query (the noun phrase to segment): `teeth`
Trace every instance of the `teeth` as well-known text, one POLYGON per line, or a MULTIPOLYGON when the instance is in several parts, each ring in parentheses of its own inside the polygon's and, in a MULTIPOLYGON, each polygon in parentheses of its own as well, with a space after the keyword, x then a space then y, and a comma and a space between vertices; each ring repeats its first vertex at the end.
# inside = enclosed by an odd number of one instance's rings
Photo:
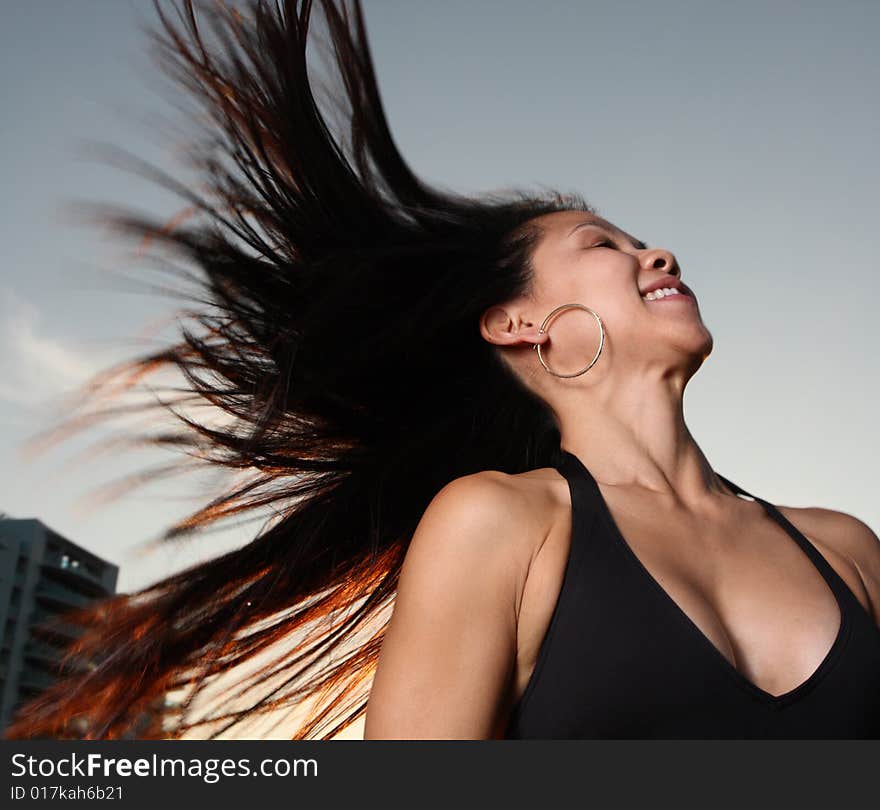
POLYGON ((683 295, 684 293, 674 288, 661 288, 651 292, 643 296, 642 295, 643 300, 655 300, 670 295, 683 295))

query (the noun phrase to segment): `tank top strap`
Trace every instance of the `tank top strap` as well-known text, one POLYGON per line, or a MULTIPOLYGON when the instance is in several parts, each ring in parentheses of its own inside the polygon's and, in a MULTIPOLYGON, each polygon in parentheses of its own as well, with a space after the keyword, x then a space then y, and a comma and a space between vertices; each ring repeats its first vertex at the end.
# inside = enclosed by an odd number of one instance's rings
MULTIPOLYGON (((740 495, 744 495, 760 504, 765 511, 796 543, 805 553, 831 588, 839 603, 845 620, 852 605, 850 600, 855 599, 849 587, 822 554, 781 512, 774 504, 750 492, 716 471, 717 476, 732 490, 740 495)), ((583 509, 596 513, 604 503, 604 499, 596 481, 581 460, 569 451, 562 449, 556 468, 567 478, 572 489, 572 502, 574 510, 583 509)))
POLYGON ((583 509, 593 512, 597 511, 597 497, 602 497, 595 480, 577 456, 563 449, 560 453, 558 460, 554 465, 557 470, 569 483, 572 499, 572 509, 575 511, 583 509))
MULTIPOLYGON (((585 485, 589 494, 601 498, 601 492, 595 479, 580 459, 574 454, 564 449, 560 449, 555 466, 558 471, 570 481, 575 481, 579 485, 585 485)), ((744 495, 765 505, 765 508, 773 509, 772 505, 749 492, 724 476, 716 472, 717 476, 731 489, 738 494, 744 495)))
POLYGON ((754 500, 759 501, 760 499, 719 473, 715 472, 716 475, 731 489, 738 494, 745 495, 754 500))
POLYGON ((559 453, 553 465, 558 472, 565 478, 568 484, 571 508, 571 544, 569 552, 569 567, 576 570, 581 566, 584 558, 596 550, 597 544, 602 545, 602 533, 594 531, 602 511, 598 500, 600 494, 591 476, 577 457, 563 449, 559 453))
POLYGON ((843 619, 844 630, 848 622, 848 615, 855 599, 850 588, 825 557, 785 515, 772 503, 758 496, 753 495, 724 476, 716 472, 716 474, 726 485, 739 494, 745 495, 759 503, 764 509, 800 547, 812 562, 832 590, 840 606, 843 619))

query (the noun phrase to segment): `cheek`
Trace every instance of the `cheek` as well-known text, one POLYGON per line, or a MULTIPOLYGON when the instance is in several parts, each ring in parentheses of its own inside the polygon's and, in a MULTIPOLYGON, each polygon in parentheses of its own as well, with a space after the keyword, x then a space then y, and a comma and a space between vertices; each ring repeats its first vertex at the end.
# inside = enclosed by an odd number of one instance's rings
POLYGON ((568 301, 577 302, 593 308, 604 320, 615 321, 621 319, 630 320, 643 310, 643 306, 636 290, 627 285, 621 273, 607 274, 603 277, 583 278, 577 279, 570 285, 568 301))
POLYGON ((565 271, 546 275, 540 279, 535 288, 534 300, 537 306, 546 314, 559 305, 566 303, 584 303, 589 305, 588 299, 596 299, 596 293, 602 289, 602 285, 594 280, 590 280, 576 265, 565 271))
MULTIPOLYGON (((625 267, 614 264, 605 267, 594 264, 588 267, 574 261, 570 266, 554 268, 559 272, 537 274, 533 297, 536 312, 540 314, 539 322, 555 308, 565 303, 580 303, 593 309, 604 319, 631 319, 637 313, 643 311, 643 306, 630 271, 625 267)), ((583 317, 593 317, 586 313, 582 313, 583 317)))
POLYGON ((593 350, 600 333, 595 315, 598 315, 606 332, 619 335, 640 330, 639 312, 633 311, 642 303, 623 300, 622 291, 610 292, 606 290, 591 293, 582 285, 571 284, 557 288, 554 298, 543 297, 535 304, 536 326, 542 326, 550 314, 559 307, 563 308, 554 314, 545 327, 550 334, 553 342, 552 350, 564 365, 570 361, 569 353, 573 352, 576 357, 588 349, 593 350), (574 306, 564 307, 565 304, 578 304, 589 308, 592 312, 574 306))
MULTIPOLYGON (((580 301, 577 291, 569 284, 556 282, 537 288, 533 292, 532 299, 533 305, 531 309, 536 325, 540 325, 551 312, 560 305, 580 301)), ((551 320, 551 325, 558 320, 559 314, 551 320)))

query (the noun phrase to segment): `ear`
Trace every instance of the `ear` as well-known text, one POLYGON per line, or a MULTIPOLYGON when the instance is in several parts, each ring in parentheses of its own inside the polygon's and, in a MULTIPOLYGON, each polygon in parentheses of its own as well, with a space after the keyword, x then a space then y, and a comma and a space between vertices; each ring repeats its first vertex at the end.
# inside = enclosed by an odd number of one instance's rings
POLYGON ((503 346, 522 346, 530 348, 536 344, 544 344, 549 338, 548 334, 539 332, 540 326, 514 310, 501 305, 496 305, 485 311, 480 319, 480 332, 484 339, 493 344, 503 346))

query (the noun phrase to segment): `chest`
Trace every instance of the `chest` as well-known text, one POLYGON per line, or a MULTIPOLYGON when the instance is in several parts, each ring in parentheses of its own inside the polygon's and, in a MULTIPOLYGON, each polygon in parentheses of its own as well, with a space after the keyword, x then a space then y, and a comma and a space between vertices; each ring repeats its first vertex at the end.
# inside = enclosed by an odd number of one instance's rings
MULTIPOLYGON (((607 575, 616 585, 606 600, 591 600, 593 616, 580 616, 584 624, 606 618, 618 628, 619 645, 626 645, 624 623, 619 616, 641 618, 646 628, 658 620, 672 623, 681 634, 681 643, 718 657, 721 666, 770 697, 785 695, 807 681, 819 668, 840 636, 842 615, 837 598, 819 568, 784 527, 755 502, 740 500, 729 513, 705 520, 666 509, 661 520, 654 505, 606 493, 606 512, 598 517, 594 532, 607 549, 593 549, 592 565, 608 564, 607 575), (619 617, 610 617, 612 603, 619 617)), ((571 512, 562 511, 529 573, 520 611, 516 694, 525 692, 552 620, 567 571, 572 538, 571 512)), ((807 538, 855 593, 859 593, 859 575, 846 558, 807 538)), ((598 571, 584 572, 595 590, 605 591, 598 571)), ((662 656, 663 634, 656 640, 662 656)))
MULTIPOLYGON (((822 548, 834 567, 802 532, 747 507, 732 520, 717 520, 702 525, 666 519, 661 527, 641 510, 609 498, 609 511, 577 509, 574 523, 563 521, 556 536, 546 538, 543 572, 534 580, 557 591, 542 604, 539 597, 531 600, 533 619, 553 602, 533 659, 518 671, 519 698, 512 712, 507 736, 523 738, 871 737, 880 732, 880 632, 847 583, 854 574, 830 549, 822 548)), ((527 629, 519 642, 528 645, 527 629)))

